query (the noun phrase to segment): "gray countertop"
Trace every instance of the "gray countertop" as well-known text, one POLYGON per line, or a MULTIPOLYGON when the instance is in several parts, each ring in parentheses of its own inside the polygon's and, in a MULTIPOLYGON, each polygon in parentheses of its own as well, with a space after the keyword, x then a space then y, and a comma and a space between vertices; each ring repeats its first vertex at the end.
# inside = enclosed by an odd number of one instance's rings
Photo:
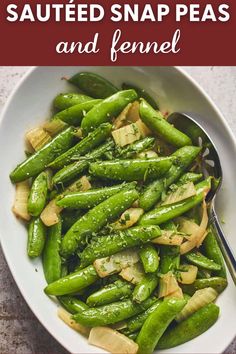
MULTIPOLYGON (((20 354, 64 354, 68 353, 51 337, 39 322, 28 307, 15 284, 0 248, 0 282, 1 286, 0 299, 0 353, 3 354, 15 353, 20 354)), ((235 117, 236 107, 236 67, 183 67, 206 91, 220 108, 229 124, 234 134, 236 135, 236 121, 235 117)), ((13 88, 28 69, 28 67, 0 67, 0 112, 13 88)), ((225 354, 232 354, 236 353, 236 338, 226 351, 225 354)))

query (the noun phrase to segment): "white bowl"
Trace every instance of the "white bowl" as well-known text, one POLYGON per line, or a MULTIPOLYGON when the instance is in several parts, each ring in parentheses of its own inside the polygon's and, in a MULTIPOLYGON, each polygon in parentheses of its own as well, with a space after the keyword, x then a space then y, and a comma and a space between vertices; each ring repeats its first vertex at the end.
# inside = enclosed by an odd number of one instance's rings
MULTIPOLYGON (((234 250, 236 250, 236 243, 235 232, 236 226, 235 209, 236 191, 235 187, 236 165, 235 159, 236 153, 236 146, 234 138, 222 115, 207 95, 192 79, 179 69, 174 67, 37 67, 29 71, 11 95, 3 112, 0 127, 0 164, 1 168, 0 179, 0 231, 3 250, 13 276, 23 296, 34 313, 49 332, 69 351, 73 353, 101 353, 102 351, 95 347, 88 345, 87 340, 71 329, 58 319, 56 313, 57 305, 44 294, 43 289, 46 285, 40 260, 28 260, 26 252, 26 246, 27 234, 24 226, 12 215, 11 208, 14 197, 14 186, 10 183, 9 176, 10 171, 24 158, 24 134, 31 127, 36 126, 48 116, 52 100, 57 93, 69 91, 73 91, 72 87, 60 78, 64 76, 70 76, 79 71, 94 71, 111 80, 115 85, 119 85, 125 80, 147 89, 158 101, 162 110, 196 112, 205 118, 199 122, 205 127, 215 142, 219 152, 224 173, 223 185, 217 197, 217 212, 225 222, 223 228, 234 250)), ((236 289, 229 278, 229 285, 217 301, 221 311, 219 319, 213 327, 202 335, 187 343, 165 352, 170 353, 222 353, 233 339, 236 333, 236 328, 233 320, 236 316, 236 289)))

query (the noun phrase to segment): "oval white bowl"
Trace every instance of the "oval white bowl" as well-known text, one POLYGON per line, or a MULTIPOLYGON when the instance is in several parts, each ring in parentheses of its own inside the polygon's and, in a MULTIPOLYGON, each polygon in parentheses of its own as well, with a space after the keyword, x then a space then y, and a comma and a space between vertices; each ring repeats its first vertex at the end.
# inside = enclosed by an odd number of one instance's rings
MULTIPOLYGON (((70 76, 79 71, 94 71, 111 80, 115 85, 119 85, 125 80, 147 89, 158 101, 162 110, 195 112, 204 118, 198 120, 206 129, 214 140, 219 152, 224 173, 223 185, 217 197, 217 212, 225 222, 223 227, 233 249, 236 250, 236 243, 235 232, 236 226, 235 209, 236 191, 235 187, 236 165, 235 159, 236 153, 236 142, 222 115, 207 95, 191 78, 178 68, 172 67, 37 67, 29 71, 19 84, 11 95, 3 111, 0 123, 0 164, 1 168, 0 179, 0 232, 2 245, 5 256, 16 283, 29 306, 39 320, 54 337, 59 342, 71 353, 103 353, 101 349, 88 345, 87 340, 72 330, 57 318, 56 311, 58 305, 44 294, 43 289, 46 285, 40 260, 29 260, 26 253, 27 232, 24 226, 14 216, 11 211, 14 195, 14 189, 9 179, 9 173, 18 163, 24 159, 24 134, 30 128, 36 126, 49 116, 51 103, 56 93, 73 91, 73 87, 60 78, 70 76)), ((217 301, 221 311, 219 320, 211 329, 197 338, 185 344, 164 352, 169 353, 195 354, 200 353, 222 353, 234 338, 236 331, 234 320, 236 316, 236 290, 229 276, 229 285, 217 301)))

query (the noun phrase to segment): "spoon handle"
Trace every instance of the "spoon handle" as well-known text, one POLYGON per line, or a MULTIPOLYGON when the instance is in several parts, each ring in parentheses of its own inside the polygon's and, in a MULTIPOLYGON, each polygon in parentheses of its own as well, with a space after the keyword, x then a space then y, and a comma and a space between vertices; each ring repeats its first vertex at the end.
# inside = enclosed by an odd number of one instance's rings
POLYGON ((234 283, 236 286, 236 259, 224 235, 223 231, 221 227, 213 206, 212 205, 211 212, 211 219, 213 227, 215 227, 216 231, 215 235, 216 237, 221 250, 225 261, 234 283))

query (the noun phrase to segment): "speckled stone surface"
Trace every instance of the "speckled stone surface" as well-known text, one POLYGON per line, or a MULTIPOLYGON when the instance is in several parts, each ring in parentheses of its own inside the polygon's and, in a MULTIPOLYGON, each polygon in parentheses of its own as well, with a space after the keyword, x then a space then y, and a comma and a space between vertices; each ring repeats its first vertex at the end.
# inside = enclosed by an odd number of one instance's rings
MULTIPOLYGON (((0 249, 0 282, 1 286, 0 297, 0 354, 64 354, 69 353, 59 345, 47 332, 35 317, 25 302, 15 284, 4 258, 0 249)), ((184 68, 206 91, 216 103, 223 113, 235 135, 236 135, 236 121, 235 117, 236 107, 236 67, 184 67, 184 68)), ((28 69, 28 67, 0 67, 0 112, 2 108, 13 88, 28 69)), ((224 354, 232 354, 236 353, 236 339, 228 348, 224 354)))

